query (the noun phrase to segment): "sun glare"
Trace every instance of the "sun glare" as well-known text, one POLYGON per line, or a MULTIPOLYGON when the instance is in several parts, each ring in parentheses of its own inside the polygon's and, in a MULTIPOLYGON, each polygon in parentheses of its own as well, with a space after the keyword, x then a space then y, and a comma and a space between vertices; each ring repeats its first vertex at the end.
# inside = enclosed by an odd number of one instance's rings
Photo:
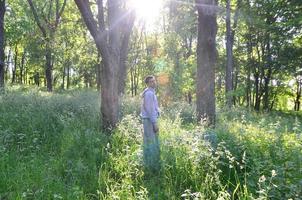
POLYGON ((143 20, 145 23, 150 24, 155 23, 156 19, 158 18, 162 8, 163 0, 132 0, 131 3, 131 8, 132 6, 134 10, 135 9, 137 17, 139 20, 143 20))

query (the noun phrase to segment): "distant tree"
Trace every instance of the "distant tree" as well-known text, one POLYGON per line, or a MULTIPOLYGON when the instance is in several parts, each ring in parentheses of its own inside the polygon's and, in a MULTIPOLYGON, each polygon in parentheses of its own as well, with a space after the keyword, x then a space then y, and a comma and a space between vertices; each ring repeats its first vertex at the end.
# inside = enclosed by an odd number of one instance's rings
POLYGON ((206 118, 210 125, 215 125, 215 68, 217 57, 216 43, 217 25, 216 19, 217 5, 217 0, 196 0, 196 5, 198 13, 198 33, 197 56, 197 71, 196 90, 197 118, 199 120, 206 118))
POLYGON ((228 107, 231 107, 233 103, 233 98, 231 94, 234 88, 233 87, 233 81, 234 83, 233 76, 234 71, 233 68, 234 68, 233 63, 233 50, 235 31, 237 26, 239 11, 239 7, 241 3, 241 0, 237 0, 237 7, 234 16, 233 21, 233 25, 232 27, 231 18, 231 0, 226 0, 226 45, 227 59, 226 70, 225 83, 226 103, 228 107))
POLYGON ((3 87, 4 87, 4 57, 5 59, 4 50, 4 21, 5 7, 5 0, 0 0, 0 88, 3 87))
MULTIPOLYGON (((59 0, 53 1, 46 1, 43 6, 40 6, 41 10, 38 11, 38 7, 34 4, 32 0, 27 0, 31 9, 32 12, 35 20, 42 34, 43 40, 45 43, 45 72, 47 88, 48 92, 53 90, 53 83, 52 85, 53 77, 53 45, 55 37, 55 33, 61 20, 61 17, 64 10, 66 4, 66 0, 65 0, 61 4, 59 0), (47 9, 44 8, 47 7, 47 9)), ((37 1, 36 1, 36 3, 42 3, 37 1)))

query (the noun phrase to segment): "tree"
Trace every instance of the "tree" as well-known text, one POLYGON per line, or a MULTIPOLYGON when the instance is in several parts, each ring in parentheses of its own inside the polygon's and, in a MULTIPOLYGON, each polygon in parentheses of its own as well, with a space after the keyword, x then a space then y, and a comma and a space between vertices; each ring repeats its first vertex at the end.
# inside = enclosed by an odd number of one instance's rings
POLYGON ((239 7, 241 3, 241 0, 237 0, 237 8, 234 17, 233 27, 231 27, 231 0, 227 0, 226 3, 226 45, 227 57, 226 74, 225 79, 226 77, 225 83, 226 103, 228 107, 232 106, 233 99, 231 94, 234 88, 233 87, 233 46, 234 42, 235 30, 237 26, 239 10, 238 6, 239 7))
POLYGON ((0 88, 4 87, 4 57, 5 59, 4 50, 4 23, 5 5, 5 0, 0 0, 0 88))
POLYGON ((107 28, 106 30, 104 7, 103 0, 97 0, 98 13, 97 20, 95 20, 90 6, 90 2, 86 0, 75 0, 75 2, 89 31, 93 38, 99 52, 102 57, 103 68, 101 70, 101 116, 103 129, 109 130, 115 127, 118 121, 119 105, 119 92, 122 92, 125 83, 126 73, 126 64, 125 64, 128 52, 128 45, 130 36, 134 22, 134 14, 129 10, 125 11, 122 7, 125 6, 123 0, 107 0, 107 28))
POLYGON ((169 77, 170 83, 170 92, 172 93, 175 100, 179 99, 184 96, 190 103, 191 95, 191 91, 186 87, 190 81, 190 80, 184 77, 185 71, 189 72, 188 71, 189 66, 188 61, 190 56, 193 55, 193 50, 195 47, 195 42, 197 39, 197 14, 194 12, 196 11, 194 5, 190 4, 182 3, 175 1, 171 0, 167 2, 167 11, 169 12, 166 18, 165 18, 168 23, 164 30, 165 31, 164 36, 164 48, 167 55, 167 60, 173 68, 171 69, 169 77), (185 86, 187 89, 184 90, 185 86))
POLYGON ((55 33, 60 22, 60 19, 63 12, 66 4, 66 0, 64 0, 61 6, 60 5, 60 1, 58 0, 54 1, 52 0, 48 2, 46 1, 42 7, 45 8, 46 5, 48 5, 48 13, 44 13, 44 9, 41 9, 40 13, 43 13, 39 16, 37 9, 32 0, 27 0, 34 16, 34 18, 42 34, 43 39, 45 43, 45 71, 47 87, 47 90, 51 92, 53 89, 52 80, 53 82, 53 54, 52 50, 55 37, 55 33))
POLYGON ((215 66, 217 57, 216 44, 217 24, 216 20, 217 4, 217 0, 196 0, 196 5, 198 13, 198 32, 197 55, 197 78, 196 82, 197 112, 197 119, 200 120, 205 117, 209 121, 210 125, 215 125, 215 66))

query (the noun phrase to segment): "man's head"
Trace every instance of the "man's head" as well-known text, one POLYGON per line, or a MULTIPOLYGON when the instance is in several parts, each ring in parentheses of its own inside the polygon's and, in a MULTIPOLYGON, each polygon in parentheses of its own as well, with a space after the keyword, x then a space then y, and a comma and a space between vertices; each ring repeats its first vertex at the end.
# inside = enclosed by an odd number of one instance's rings
POLYGON ((145 82, 147 86, 152 88, 156 88, 156 81, 154 76, 152 75, 148 75, 147 77, 146 75, 145 82))

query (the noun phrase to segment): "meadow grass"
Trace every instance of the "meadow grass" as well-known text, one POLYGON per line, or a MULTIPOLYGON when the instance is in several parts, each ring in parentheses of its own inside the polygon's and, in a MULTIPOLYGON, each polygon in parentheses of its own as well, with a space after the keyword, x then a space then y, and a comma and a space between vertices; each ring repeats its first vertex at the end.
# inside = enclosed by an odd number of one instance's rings
POLYGON ((297 114, 278 112, 260 114, 240 108, 226 111, 220 109, 217 113, 217 125, 215 129, 207 129, 201 124, 195 123, 194 107, 183 103, 175 103, 169 107, 163 109, 160 121, 161 169, 159 173, 153 174, 145 170, 142 161, 142 128, 139 116, 139 98, 125 98, 121 104, 121 121, 113 134, 109 136, 99 130, 99 95, 93 91, 73 91, 51 94, 31 89, 12 89, 0 94, 0 199, 164 199, 288 199, 299 200, 302 195, 302 159, 301 116, 297 114))

